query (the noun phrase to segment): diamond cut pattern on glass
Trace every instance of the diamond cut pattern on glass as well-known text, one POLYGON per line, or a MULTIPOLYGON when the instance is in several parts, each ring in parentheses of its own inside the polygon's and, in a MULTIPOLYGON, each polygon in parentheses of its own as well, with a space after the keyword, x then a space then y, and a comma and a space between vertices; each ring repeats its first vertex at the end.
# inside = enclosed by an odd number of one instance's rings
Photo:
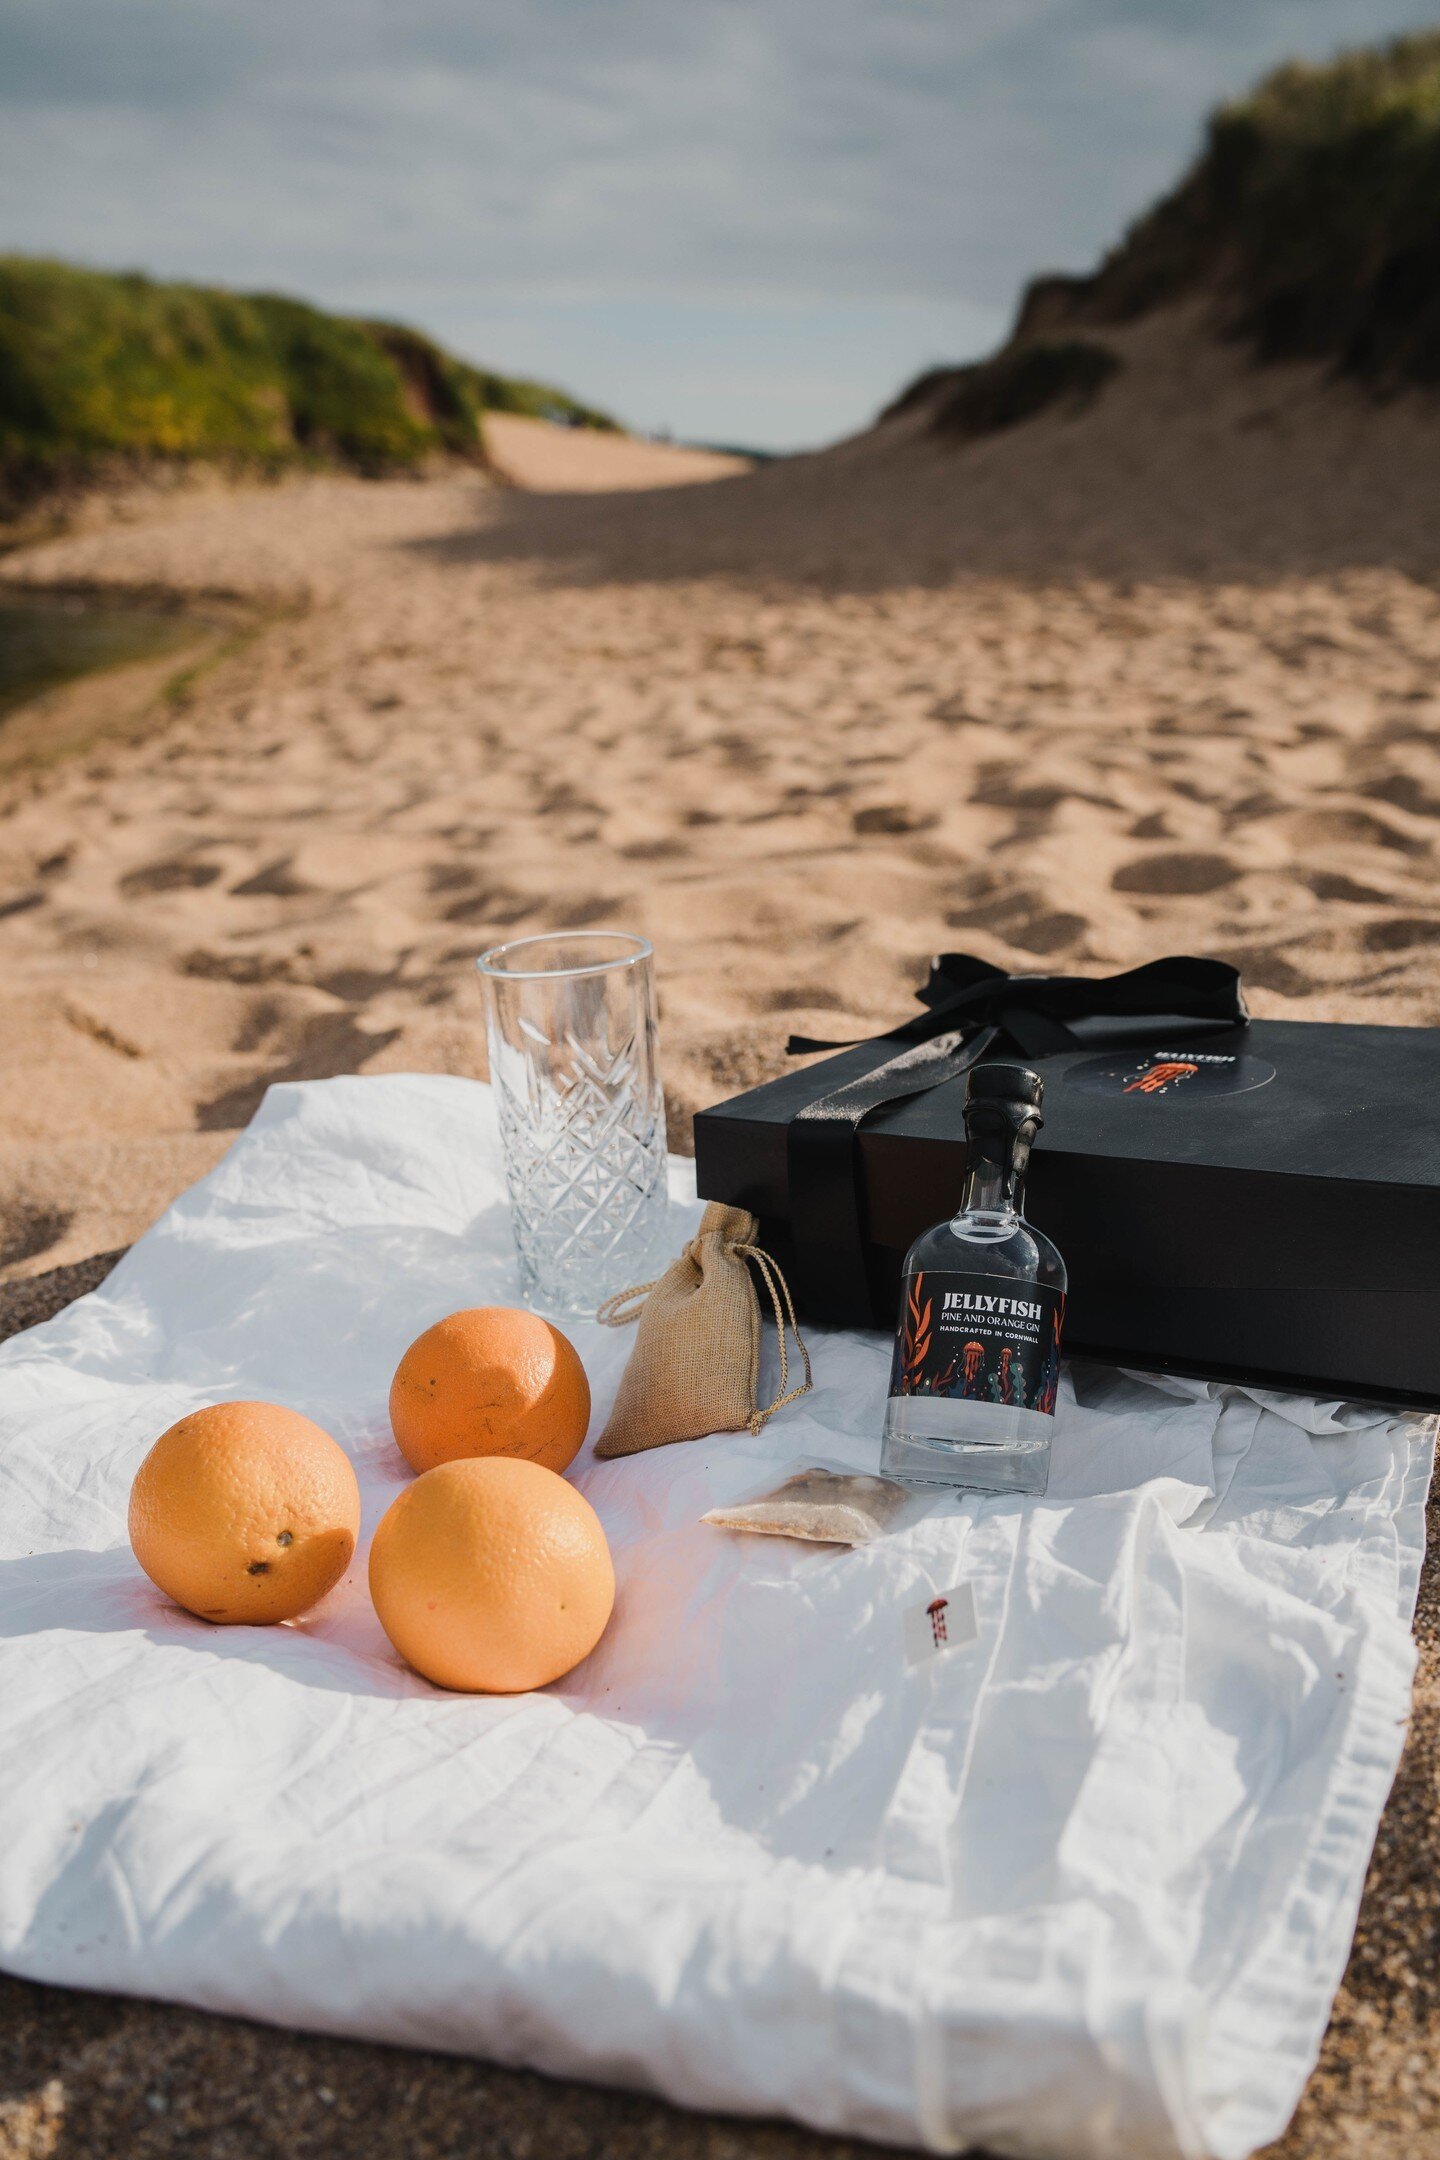
POLYGON ((591 1309, 611 1293, 653 1273, 663 1257, 656 1248, 666 1189, 664 1109, 658 1081, 646 1077, 646 1047, 633 1031, 614 1048, 605 1033, 587 1040, 568 1029, 553 1038, 528 1015, 520 1023, 526 1049, 494 1072, 521 1273, 527 1296, 574 1310, 591 1309))

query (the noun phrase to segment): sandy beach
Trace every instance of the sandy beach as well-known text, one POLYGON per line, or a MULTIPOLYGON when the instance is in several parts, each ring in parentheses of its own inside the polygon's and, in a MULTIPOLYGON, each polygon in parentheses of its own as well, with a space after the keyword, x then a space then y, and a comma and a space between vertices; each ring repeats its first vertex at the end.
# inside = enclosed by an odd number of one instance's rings
MULTIPOLYGON (((1378 409, 1291 371, 1242 370, 1179 323, 1158 356, 1078 420, 1056 415, 961 451, 895 423, 830 454, 702 479, 690 453, 633 445, 639 488, 595 490, 595 439, 518 420, 496 426, 496 457, 518 477, 530 459, 544 492, 468 474, 381 484, 338 478, 176 494, 5 558, 6 586, 164 593, 251 611, 250 628, 194 669, 144 733, 4 783, 0 875, 7 950, 0 1059, 0 1194, 8 1272, 34 1272, 124 1244, 218 1154, 273 1080, 348 1071, 483 1069, 474 955, 494 937, 563 924, 633 926, 657 945, 673 1140, 684 1148, 692 1110, 779 1068, 791 1026, 833 1034, 903 1016, 930 951, 959 947, 1014 966, 1103 970, 1190 948, 1238 961, 1259 1012, 1426 1022, 1440 1016, 1440 908, 1433 813, 1440 800, 1440 538, 1429 415, 1418 405, 1378 409)), ((626 445, 600 442, 613 476, 626 445)))
MULTIPOLYGON (((907 417, 824 454, 750 470, 735 460, 508 420, 492 424, 494 471, 379 483, 332 477, 143 497, 0 559, 2 588, 180 596, 231 625, 178 684, 116 672, 76 754, 0 780, 0 1221, 12 1327, 92 1279, 78 1264, 123 1246, 220 1154, 272 1081, 352 1071, 484 1071, 474 955, 497 936, 573 924, 639 928, 657 945, 673 1143, 686 1147, 692 1111, 781 1068, 789 1029, 841 1035, 901 1018, 932 950, 959 947, 1016 968, 1106 971, 1180 949, 1237 961, 1259 1013, 1405 1022, 1440 1021, 1440 596, 1439 421, 1418 397, 1379 407, 1307 370, 1246 368, 1177 310, 1115 335, 1130 365, 1099 403, 957 449, 907 417)), ((1394 2155, 1440 2150, 1432 1810, 1438 1682, 1428 1592, 1415 1738, 1380 1841, 1366 1917, 1323 2067, 1283 2153, 1394 2155)), ((129 2009, 52 2051, 154 2049, 205 2058, 212 2021, 129 2009)), ((273 2046, 346 2087, 346 2107, 392 2057, 288 2039, 273 2046)), ((820 2152, 818 2140, 684 2144, 662 2110, 603 2150, 820 2152)), ((420 2062, 413 2073, 438 2110, 502 2074, 420 2062)), ((41 2107, 0 2151, 56 2151, 41 2107)), ((96 682, 47 694, 54 725, 96 682)))

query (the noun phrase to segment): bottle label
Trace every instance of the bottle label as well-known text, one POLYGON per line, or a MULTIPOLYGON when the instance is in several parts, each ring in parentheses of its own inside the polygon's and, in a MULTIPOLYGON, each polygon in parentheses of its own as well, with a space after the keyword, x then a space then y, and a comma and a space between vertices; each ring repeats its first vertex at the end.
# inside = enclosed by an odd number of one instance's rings
POLYGON ((959 1271, 928 1269, 905 1276, 890 1385, 891 1396, 927 1395, 986 1402, 1054 1414, 1058 1385, 1065 1296, 1054 1287, 959 1271))

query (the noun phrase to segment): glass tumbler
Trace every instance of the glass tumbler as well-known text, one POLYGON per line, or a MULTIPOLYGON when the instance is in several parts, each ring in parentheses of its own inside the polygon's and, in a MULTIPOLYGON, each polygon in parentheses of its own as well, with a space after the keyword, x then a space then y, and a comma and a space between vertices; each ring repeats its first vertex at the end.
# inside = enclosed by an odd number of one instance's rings
POLYGON ((666 1262, 666 1132, 659 1068, 652 946, 641 937, 609 931, 574 931, 525 937, 494 946, 477 960, 485 996, 490 1075, 497 1101, 522 1285, 527 1302, 555 1313, 590 1316, 607 1296, 659 1274, 666 1262))

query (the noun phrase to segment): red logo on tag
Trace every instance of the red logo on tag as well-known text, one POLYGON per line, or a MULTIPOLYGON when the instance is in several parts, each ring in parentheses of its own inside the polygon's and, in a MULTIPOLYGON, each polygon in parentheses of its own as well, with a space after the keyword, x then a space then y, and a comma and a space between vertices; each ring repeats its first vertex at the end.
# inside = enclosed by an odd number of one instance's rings
POLYGON ((936 1658, 961 1652, 977 1640, 978 1626, 972 1586, 962 1583, 922 1605, 918 1602, 908 1607, 903 1614, 903 1632, 907 1663, 912 1669, 928 1664, 936 1658))

